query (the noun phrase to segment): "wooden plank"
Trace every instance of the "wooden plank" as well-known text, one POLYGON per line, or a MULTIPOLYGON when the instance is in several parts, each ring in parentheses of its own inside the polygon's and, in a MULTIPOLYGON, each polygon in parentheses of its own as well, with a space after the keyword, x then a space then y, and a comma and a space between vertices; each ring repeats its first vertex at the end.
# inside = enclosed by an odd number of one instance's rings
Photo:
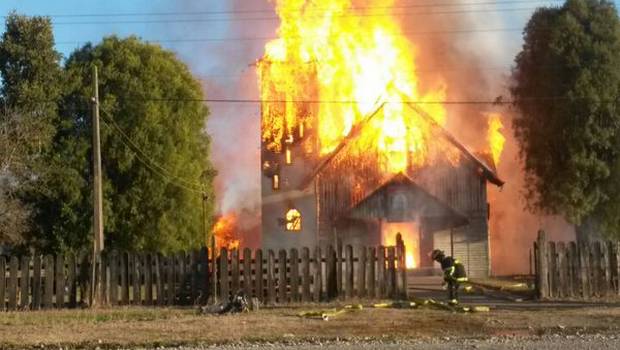
POLYGON ((293 248, 290 251, 290 302, 299 302, 300 300, 299 286, 300 282, 299 271, 299 260, 298 253, 297 249, 293 248))
POLYGON ((176 305, 189 305, 190 294, 188 282, 189 282, 188 267, 188 255, 184 250, 176 255, 176 287, 176 305))
POLYGON ((132 253, 130 256, 131 263, 132 279, 131 278, 132 286, 132 304, 137 305, 142 305, 142 284, 144 271, 145 269, 143 257, 141 254, 132 253))
POLYGON ((268 304, 272 305, 276 302, 275 279, 275 254, 272 250, 268 250, 267 265, 267 293, 268 297, 267 298, 268 304))
POLYGON ((229 284, 228 251, 226 248, 221 248, 219 259, 219 269, 218 269, 220 276, 220 296, 221 300, 229 300, 229 284))
POLYGON ((54 264, 54 257, 50 255, 45 255, 45 269, 44 292, 43 302, 45 308, 49 309, 53 307, 54 285, 54 277, 55 273, 54 264))
POLYGON ((620 295, 620 242, 609 242, 610 256, 610 270, 611 270, 614 292, 615 294, 620 295))
POLYGON ((66 268, 67 276, 66 280, 67 302, 67 306, 74 309, 77 305, 77 273, 76 258, 74 254, 68 254, 66 260, 66 268))
POLYGON ((338 296, 337 291, 337 267, 336 250, 331 246, 326 247, 326 262, 325 267, 326 281, 326 295, 328 300, 332 300, 338 296))
POLYGON ((602 295, 606 296, 611 294, 611 291, 613 287, 611 270, 610 253, 608 242, 601 242, 601 248, 602 252, 601 256, 602 262, 602 276, 603 280, 602 295))
POLYGON ((6 308, 6 284, 7 286, 6 279, 6 262, 5 257, 0 255, 0 312, 5 310, 6 308))
POLYGON ((385 258, 385 254, 386 250, 384 246, 379 246, 377 253, 377 297, 380 298, 386 297, 386 287, 385 258))
POLYGON ((408 295, 408 283, 407 278, 408 272, 407 274, 406 257, 406 247, 401 237, 399 247, 399 252, 400 256, 398 269, 399 271, 399 297, 407 301, 408 295))
POLYGON ((347 245, 345 248, 345 271, 344 273, 345 277, 344 281, 345 289, 345 294, 347 299, 351 299, 354 295, 353 290, 354 272, 353 265, 353 249, 351 245, 347 245))
POLYGON ((201 247, 199 254, 199 277, 197 282, 198 284, 198 293, 200 294, 200 298, 198 299, 197 303, 202 304, 207 303, 209 298, 210 292, 210 281, 211 277, 210 273, 209 254, 207 247, 201 247))
POLYGON ((190 305, 196 305, 200 303, 198 299, 199 295, 199 287, 198 282, 200 279, 199 273, 200 273, 199 267, 200 255, 200 250, 193 250, 188 253, 189 264, 188 268, 189 278, 189 299, 190 305))
POLYGON ((396 296, 396 265, 395 246, 391 246, 387 248, 387 265, 388 263, 387 275, 386 292, 387 296, 391 298, 395 298, 396 296))
POLYGON ((579 269, 581 289, 581 296, 584 298, 589 298, 591 289, 590 287, 589 268, 589 252, 588 245, 584 242, 578 242, 579 264, 579 269))
POLYGON ((121 296, 120 301, 122 305, 129 305, 129 286, 128 273, 129 269, 128 258, 128 253, 123 251, 120 255, 119 263, 120 271, 120 287, 121 291, 120 292, 121 296))
POLYGON ((110 305, 119 305, 119 282, 120 276, 119 278, 120 272, 119 264, 120 257, 118 251, 113 251, 110 256, 109 265, 110 263, 110 279, 109 284, 110 288, 109 291, 109 295, 110 305))
POLYGON ((8 310, 13 311, 17 309, 18 282, 19 266, 19 258, 16 256, 10 256, 9 266, 8 291, 8 310))
POLYGON ((19 308, 22 310, 26 310, 30 308, 30 294, 31 296, 30 287, 30 256, 25 255, 21 257, 20 265, 20 297, 19 308))
POLYGON ((314 251, 313 268, 313 296, 314 302, 320 302, 322 297, 322 255, 321 248, 317 246, 314 251))
POLYGON ((596 242, 590 242, 590 252, 589 256, 590 266, 590 270, 591 292, 592 296, 600 296, 599 291, 600 291, 599 287, 600 283, 600 245, 596 242))
POLYGON ((278 255, 278 281, 277 285, 278 295, 278 303, 284 304, 288 302, 287 291, 288 286, 287 279, 287 253, 285 249, 280 249, 278 255))
POLYGON ((311 278, 310 273, 310 252, 308 247, 304 247, 302 250, 301 273, 302 282, 302 286, 301 301, 305 303, 311 301, 310 286, 310 282, 311 278))
POLYGON ((153 259, 151 254, 147 253, 141 255, 141 259, 143 263, 142 269, 144 277, 144 300, 143 304, 148 305, 153 305, 153 259))
POLYGON ((231 291, 234 295, 240 290, 240 268, 239 253, 238 249, 233 249, 231 252, 231 291))
POLYGON ((175 305, 176 301, 176 287, 177 285, 176 280, 177 276, 176 269, 177 269, 176 264, 176 260, 174 255, 171 255, 166 258, 166 273, 167 271, 166 280, 166 305, 170 306, 175 305))
POLYGON ((557 257, 558 271, 558 277, 557 282, 558 280, 557 292, 556 296, 564 299, 567 295, 566 290, 567 292, 567 281, 568 267, 566 263, 567 262, 566 257, 566 250, 564 242, 558 242, 556 246, 557 257))
POLYGON ((546 235, 543 230, 539 231, 535 247, 536 276, 537 294, 538 299, 545 299, 549 297, 548 270, 547 248, 546 235))
POLYGON ((376 283, 375 269, 376 265, 376 253, 377 251, 375 247, 369 247, 368 250, 367 261, 368 259, 367 280, 367 295, 372 298, 377 296, 375 287, 376 283))
POLYGON ((569 242, 568 247, 567 257, 569 270, 568 287, 567 294, 570 297, 575 297, 576 293, 578 278, 578 268, 579 264, 576 243, 574 242, 569 242))
POLYGON ((266 302, 264 291, 264 279, 263 275, 264 273, 263 258, 262 249, 257 249, 255 253, 255 289, 254 296, 258 298, 262 302, 266 302))
POLYGON ((361 246, 358 248, 357 279, 357 291, 356 295, 359 297, 366 297, 366 287, 365 289, 366 281, 366 247, 361 246))
MULTIPOLYGON (((33 258, 33 269, 32 292, 32 303, 31 310, 39 310, 41 306, 41 298, 42 294, 41 285, 41 274, 42 270, 41 257, 39 254, 35 254, 33 258)), ((2 288, 1 284, 4 277, 4 271, 0 260, 0 288, 2 288)), ((0 295, 0 312, 3 308, 3 304, 4 298, 0 295)))
POLYGON ((549 270, 549 289, 551 298, 556 298, 558 295, 558 279, 557 258, 556 247, 555 242, 548 242, 548 255, 547 255, 549 270))
POLYGON ((337 281, 336 284, 337 292, 339 296, 344 296, 342 283, 343 281, 343 261, 344 263, 343 254, 343 244, 341 239, 338 239, 336 246, 336 277, 337 281))
POLYGON ((165 263, 165 259, 162 254, 154 255, 155 285, 156 283, 156 301, 158 305, 166 305, 165 281, 166 275, 165 263))
POLYGON ((56 284, 55 291, 56 298, 55 303, 56 308, 64 308, 65 304, 65 272, 64 257, 61 253, 56 256, 55 271, 56 269, 55 284, 56 284))
POLYGON ((247 297, 251 297, 253 288, 252 285, 252 254, 251 249, 245 248, 243 251, 243 288, 244 292, 247 297))

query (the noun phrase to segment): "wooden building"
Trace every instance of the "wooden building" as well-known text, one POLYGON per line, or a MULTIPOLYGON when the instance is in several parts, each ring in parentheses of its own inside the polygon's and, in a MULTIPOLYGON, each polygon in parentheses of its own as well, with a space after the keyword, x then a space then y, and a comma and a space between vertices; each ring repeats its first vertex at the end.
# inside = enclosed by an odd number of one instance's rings
POLYGON ((433 249, 438 248, 454 255, 464 263, 470 276, 487 276, 490 270, 489 233, 489 206, 487 202, 487 184, 503 185, 488 157, 473 154, 442 128, 434 124, 433 141, 426 151, 431 159, 425 166, 414 166, 410 160, 405 171, 388 175, 381 167, 382 153, 354 144, 362 139, 365 124, 359 123, 331 153, 320 156, 316 147, 316 135, 311 134, 316 128, 300 126, 284 138, 283 144, 275 150, 262 142, 262 244, 264 248, 275 249, 332 244, 338 240, 351 245, 393 245, 392 240, 396 233, 403 233, 412 267, 432 268, 433 264, 427 254, 433 249))

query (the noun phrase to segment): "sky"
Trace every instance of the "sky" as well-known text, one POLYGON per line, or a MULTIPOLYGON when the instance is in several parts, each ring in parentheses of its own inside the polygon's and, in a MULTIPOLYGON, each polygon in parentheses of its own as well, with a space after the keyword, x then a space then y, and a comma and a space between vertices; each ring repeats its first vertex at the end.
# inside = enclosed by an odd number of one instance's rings
MULTIPOLYGON (((21 14, 32 15, 46 15, 52 17, 57 48, 66 58, 74 50, 89 41, 97 43, 105 36, 114 34, 122 37, 136 35, 147 41, 153 41, 176 53, 203 83, 206 96, 212 99, 257 99, 257 83, 253 64, 262 56, 267 39, 276 35, 278 20, 274 13, 273 3, 268 0, 109 0, 101 1, 69 0, 0 0, 0 15, 5 15, 14 10, 21 14)), ((206 128, 213 140, 212 157, 219 174, 216 183, 219 197, 218 202, 221 211, 225 212, 245 203, 254 203, 247 198, 255 198, 260 195, 259 166, 260 145, 259 106, 255 104, 209 103, 211 115, 206 128)), ((499 76, 508 74, 513 59, 522 44, 521 30, 536 6, 555 3, 559 1, 505 0, 443 0, 439 3, 434 0, 399 0, 396 5, 460 3, 461 13, 438 14, 449 26, 452 16, 469 16, 469 27, 463 28, 456 41, 467 47, 475 47, 497 70, 490 72, 499 76)), ((410 23, 415 23, 417 13, 410 18, 410 23)), ((381 1, 375 0, 367 3, 377 4, 381 1)))

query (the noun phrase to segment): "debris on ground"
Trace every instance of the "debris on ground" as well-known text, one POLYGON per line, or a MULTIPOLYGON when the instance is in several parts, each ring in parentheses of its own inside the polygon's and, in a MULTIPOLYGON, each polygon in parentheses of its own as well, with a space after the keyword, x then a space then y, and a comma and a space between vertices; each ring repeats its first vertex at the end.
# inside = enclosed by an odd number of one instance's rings
POLYGON ((256 301, 252 300, 252 304, 249 303, 247 297, 243 291, 239 291, 231 296, 227 302, 217 304, 208 306, 204 306, 200 308, 200 313, 207 314, 214 314, 221 315, 226 314, 248 312, 251 310, 258 310, 258 303, 255 304, 256 301))

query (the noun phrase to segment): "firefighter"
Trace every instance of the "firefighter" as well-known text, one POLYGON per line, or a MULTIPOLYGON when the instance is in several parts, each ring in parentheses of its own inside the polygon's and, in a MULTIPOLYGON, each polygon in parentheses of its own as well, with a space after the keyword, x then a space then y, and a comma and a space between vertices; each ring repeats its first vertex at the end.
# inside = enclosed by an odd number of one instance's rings
POLYGON ((444 283, 447 284, 448 294, 449 299, 448 303, 451 305, 458 305, 458 289, 460 284, 467 281, 464 265, 457 260, 450 256, 445 256, 444 252, 438 249, 434 249, 431 254, 432 259, 440 264, 444 274, 444 283))

